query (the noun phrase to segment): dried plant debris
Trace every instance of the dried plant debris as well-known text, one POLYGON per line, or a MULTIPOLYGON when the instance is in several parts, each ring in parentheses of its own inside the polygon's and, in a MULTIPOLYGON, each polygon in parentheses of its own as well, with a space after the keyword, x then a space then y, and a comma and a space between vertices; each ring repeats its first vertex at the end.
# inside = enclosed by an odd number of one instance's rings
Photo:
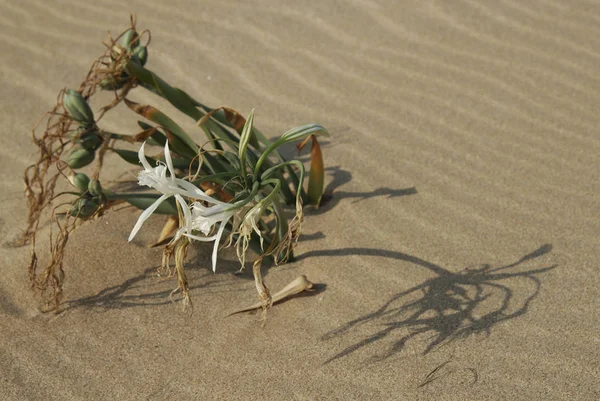
MULTIPOLYGON (((305 291, 313 291, 313 283, 309 281, 305 275, 301 275, 295 279, 282 289, 273 295, 271 299, 271 303, 273 304, 290 298, 305 291)), ((263 302, 258 302, 250 306, 231 312, 228 316, 240 313, 259 309, 265 306, 263 302)))

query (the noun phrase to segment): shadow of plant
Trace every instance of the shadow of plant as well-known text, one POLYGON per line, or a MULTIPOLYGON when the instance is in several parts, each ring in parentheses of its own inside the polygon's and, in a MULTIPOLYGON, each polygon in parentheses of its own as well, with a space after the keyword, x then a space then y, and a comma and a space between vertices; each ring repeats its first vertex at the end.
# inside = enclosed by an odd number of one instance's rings
POLYGON ((320 207, 311 209, 309 214, 314 215, 321 214, 330 210, 339 203, 341 199, 352 198, 354 203, 374 197, 383 196, 391 198, 409 195, 414 195, 418 193, 415 187, 395 189, 386 187, 381 187, 371 191, 353 192, 336 190, 342 185, 351 181, 352 175, 348 170, 344 170, 339 166, 325 167, 325 171, 332 179, 325 189, 320 207))
POLYGON ((384 339, 399 335, 399 338, 391 338, 392 344, 386 353, 375 359, 382 360, 402 351, 411 338, 421 335, 430 335, 423 354, 427 354, 439 345, 476 333, 490 334, 492 327, 502 322, 524 315, 541 288, 541 282, 537 275, 553 270, 557 265, 527 270, 519 269, 519 265, 551 252, 552 248, 551 244, 546 244, 516 261, 505 266, 493 267, 487 264, 455 273, 419 258, 398 252, 360 248, 310 252, 301 258, 334 254, 371 255, 382 256, 410 262, 430 270, 435 276, 418 285, 398 293, 373 312, 355 319, 324 335, 322 339, 327 340, 340 336, 361 325, 370 324, 376 327, 376 331, 328 359, 325 363, 331 362, 384 339), (511 280, 529 280, 533 285, 533 291, 516 299, 511 280))
MULTIPOLYGON (((124 280, 122 283, 104 288, 96 294, 66 301, 63 310, 82 308, 104 310, 165 305, 176 303, 180 300, 180 292, 173 292, 177 283, 175 276, 167 277, 158 277, 156 267, 145 268, 143 273, 124 280)), ((226 292, 241 291, 241 289, 234 289, 230 281, 221 279, 220 273, 214 274, 209 268, 202 268, 193 257, 186 266, 190 285, 190 292, 193 298, 197 297, 202 290, 209 289, 213 292, 226 292)), ((219 261, 224 274, 231 274, 232 269, 239 268, 239 263, 231 261, 219 261)), ((206 267, 206 262, 201 265, 206 267)))

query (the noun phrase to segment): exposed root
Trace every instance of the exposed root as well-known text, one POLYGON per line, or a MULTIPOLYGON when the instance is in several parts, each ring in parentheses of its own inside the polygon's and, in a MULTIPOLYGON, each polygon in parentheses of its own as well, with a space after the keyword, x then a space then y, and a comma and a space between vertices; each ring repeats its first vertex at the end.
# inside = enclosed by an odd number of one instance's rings
MULTIPOLYGON (((40 119, 32 131, 32 140, 38 148, 38 158, 35 163, 26 168, 24 174, 25 193, 28 204, 28 217, 25 230, 21 237, 14 242, 15 246, 31 245, 31 259, 29 267, 29 276, 33 287, 45 294, 50 287, 54 306, 47 309, 58 311, 64 279, 63 263, 65 250, 70 234, 81 222, 100 215, 109 208, 110 204, 103 202, 93 214, 69 216, 68 208, 71 204, 63 204, 56 207, 52 207, 55 196, 56 185, 64 167, 65 151, 73 149, 83 136, 91 132, 97 133, 102 143, 95 153, 96 166, 92 178, 98 179, 103 163, 105 153, 111 143, 110 135, 98 129, 97 124, 107 111, 118 105, 136 84, 134 80, 130 79, 114 90, 115 97, 112 102, 102 107, 96 116, 93 126, 85 128, 78 127, 69 115, 63 103, 64 90, 58 94, 56 105, 40 119), (41 274, 37 270, 39 260, 36 251, 36 235, 40 228, 40 222, 48 210, 50 215, 50 259, 41 274), (36 131, 44 124, 43 132, 38 138, 36 131), (57 234, 51 233, 56 228, 57 234), (58 211, 62 207, 62 212, 58 211)), ((123 34, 131 29, 135 31, 135 18, 131 17, 131 27, 116 38, 109 37, 106 52, 92 64, 89 71, 79 87, 78 91, 86 101, 95 94, 99 86, 117 76, 123 78, 125 65, 128 57, 127 52, 119 51, 120 46, 117 42, 123 34)))
POLYGON ((261 264, 264 256, 260 256, 253 264, 253 273, 255 281, 256 288, 259 294, 260 303, 262 308, 262 314, 260 319, 263 323, 263 326, 266 322, 266 318, 268 309, 272 306, 272 298, 269 291, 264 282, 262 277, 261 268, 261 264))
POLYGON ((289 222, 287 233, 280 240, 276 247, 270 252, 274 257, 275 264, 278 265, 285 263, 288 261, 297 242, 301 234, 302 225, 304 216, 303 212, 302 201, 299 196, 296 205, 296 214, 290 223, 289 222))
POLYGON ((187 237, 181 237, 172 240, 172 241, 164 247, 163 254, 162 265, 158 272, 159 276, 171 277, 177 274, 178 286, 170 294, 171 299, 174 294, 178 292, 183 296, 182 303, 183 310, 191 313, 193 306, 190 298, 188 281, 184 269, 184 264, 187 257, 187 252, 190 242, 187 237), (175 269, 170 264, 170 259, 174 256, 175 262, 175 269))

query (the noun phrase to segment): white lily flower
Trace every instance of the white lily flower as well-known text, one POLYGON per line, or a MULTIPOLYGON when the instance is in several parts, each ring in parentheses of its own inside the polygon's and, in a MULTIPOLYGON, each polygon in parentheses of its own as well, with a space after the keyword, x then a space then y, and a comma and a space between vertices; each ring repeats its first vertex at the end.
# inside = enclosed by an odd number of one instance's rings
POLYGON ((184 215, 186 220, 184 225, 179 231, 177 235, 183 235, 191 239, 207 242, 215 240, 212 256, 212 264, 213 272, 216 271, 217 254, 221 238, 227 223, 238 209, 235 206, 230 204, 213 200, 214 206, 206 207, 198 202, 194 202, 191 206, 191 210, 184 211, 184 215), (212 229, 219 222, 219 227, 215 235, 209 236, 198 236, 191 233, 194 231, 199 231, 206 235, 210 233, 212 229))
POLYGON ((157 190, 163 194, 153 204, 143 211, 131 232, 128 241, 132 240, 140 229, 143 224, 158 207, 162 202, 174 195, 176 200, 185 211, 188 207, 182 196, 199 199, 209 202, 216 203, 218 202, 191 183, 175 176, 173 165, 167 140, 164 149, 166 165, 161 162, 155 167, 151 167, 144 154, 145 141, 141 146, 138 153, 138 157, 144 168, 138 175, 138 184, 148 186, 157 190), (167 178, 167 169, 170 175, 167 178))

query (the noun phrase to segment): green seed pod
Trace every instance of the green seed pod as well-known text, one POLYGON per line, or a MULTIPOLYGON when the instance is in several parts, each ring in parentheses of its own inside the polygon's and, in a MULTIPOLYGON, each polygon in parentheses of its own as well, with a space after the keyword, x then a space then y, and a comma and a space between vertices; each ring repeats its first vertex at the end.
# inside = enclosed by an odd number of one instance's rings
POLYGON ((80 148, 75 148, 71 153, 67 159, 67 163, 71 168, 75 169, 83 167, 88 165, 94 160, 95 156, 95 152, 86 149, 80 148))
MULTIPOLYGON (((80 135, 80 133, 79 129, 76 131, 68 131, 66 134, 66 135, 69 139, 74 140, 80 135)), ((81 127, 80 128, 81 130, 81 127)))
POLYGON ((94 179, 89 181, 88 186, 87 188, 90 194, 95 197, 100 196, 103 194, 102 187, 99 181, 99 180, 94 179))
POLYGON ((89 189, 88 188, 90 181, 89 177, 86 174, 82 173, 76 173, 75 175, 69 178, 70 182, 77 188, 82 192, 83 192, 89 189))
POLYGON ((139 35, 133 29, 129 29, 121 38, 121 42, 122 46, 131 51, 131 49, 135 49, 139 44, 139 35))
POLYGON ((100 146, 102 142, 102 138, 95 132, 87 132, 82 134, 78 141, 79 145, 83 148, 91 151, 95 151, 100 146))
POLYGON ((144 46, 139 46, 135 48, 133 52, 133 56, 137 58, 142 66, 146 64, 148 57, 148 51, 146 47, 144 46))
POLYGON ((63 105, 73 120, 84 126, 92 126, 94 123, 94 115, 90 107, 81 94, 75 90, 67 89, 63 96, 63 105))
POLYGON ((99 205, 87 199, 81 198, 74 202, 71 206, 69 210, 69 215, 75 217, 79 217, 84 218, 93 215, 99 205))
POLYGON ((112 91, 117 90, 122 88, 127 80, 128 79, 116 79, 113 77, 108 77, 103 79, 99 82, 99 86, 104 90, 110 90, 112 91))

